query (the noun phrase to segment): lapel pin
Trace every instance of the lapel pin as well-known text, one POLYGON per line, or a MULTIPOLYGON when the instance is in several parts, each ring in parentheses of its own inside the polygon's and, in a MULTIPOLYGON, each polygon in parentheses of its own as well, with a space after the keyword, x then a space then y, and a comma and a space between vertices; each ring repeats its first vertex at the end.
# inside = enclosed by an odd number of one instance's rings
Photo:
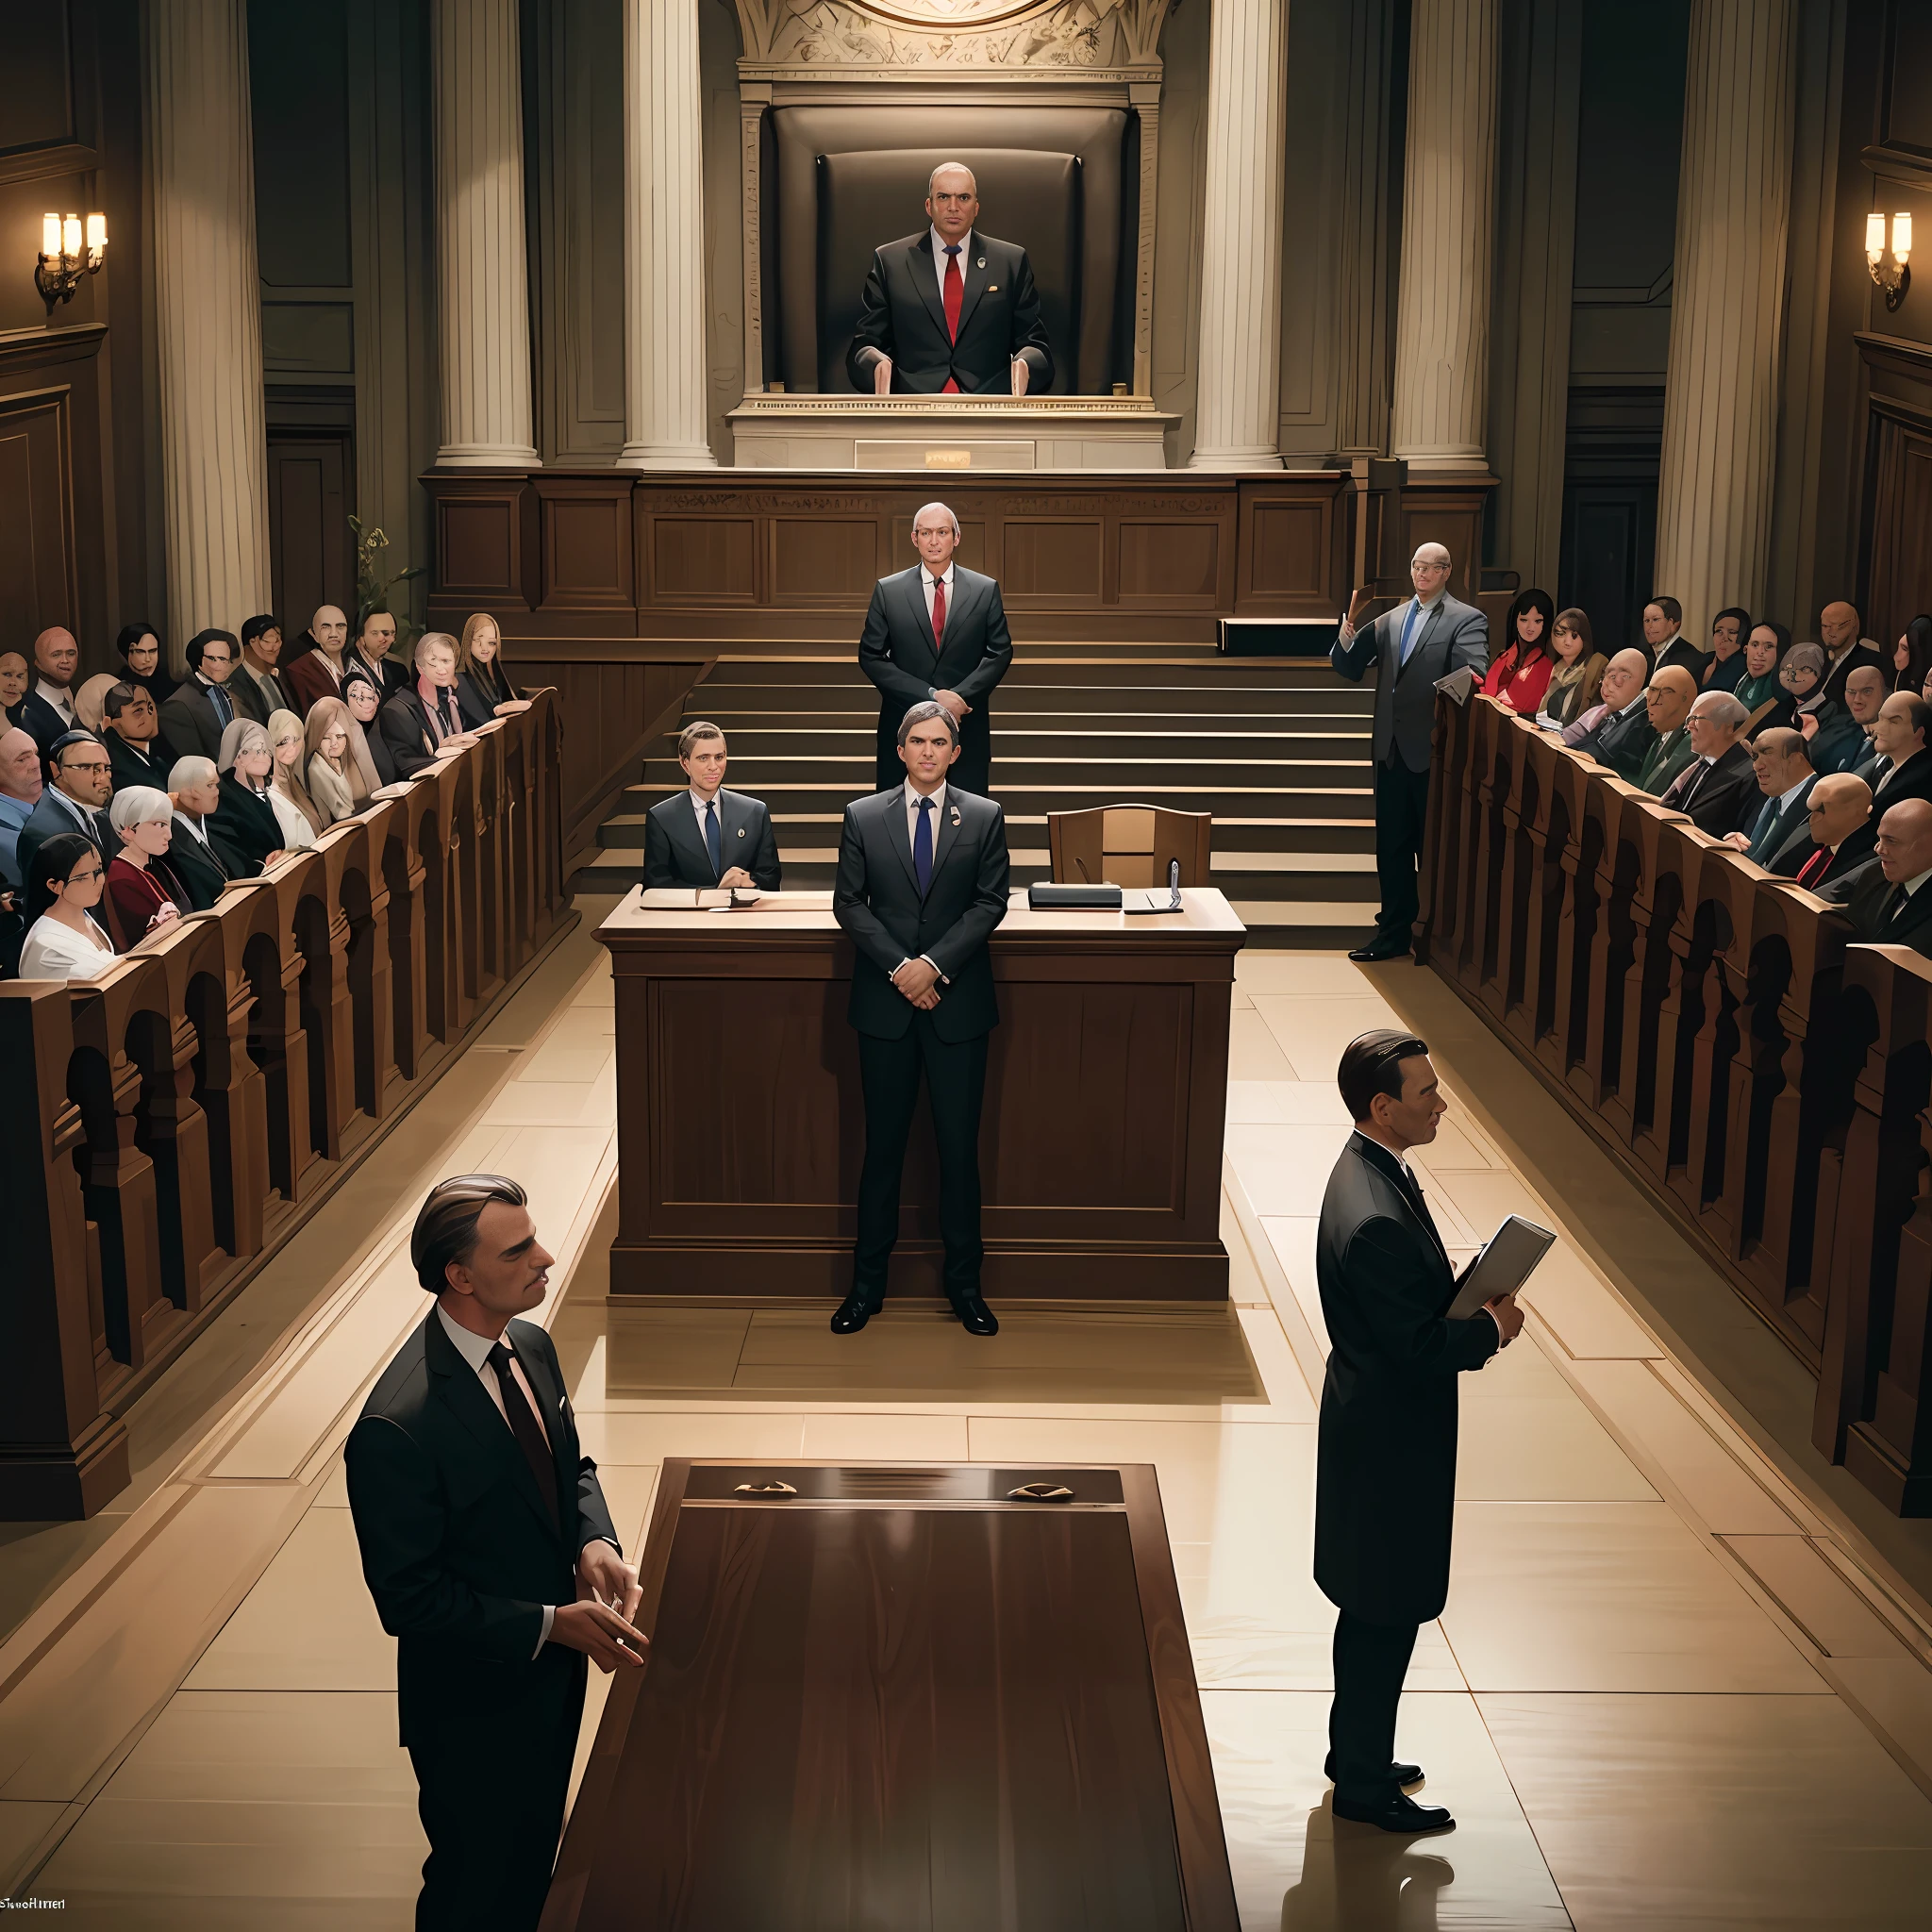
POLYGON ((982 269, 987 266, 985 256, 981 256, 976 258, 976 266, 982 269))
POLYGON ((740 827, 737 831, 736 837, 742 839, 746 836, 745 828, 740 827))
POLYGON ((950 808, 950 816, 951 824, 956 827, 959 825, 961 822, 960 814, 958 807, 955 805, 950 808))

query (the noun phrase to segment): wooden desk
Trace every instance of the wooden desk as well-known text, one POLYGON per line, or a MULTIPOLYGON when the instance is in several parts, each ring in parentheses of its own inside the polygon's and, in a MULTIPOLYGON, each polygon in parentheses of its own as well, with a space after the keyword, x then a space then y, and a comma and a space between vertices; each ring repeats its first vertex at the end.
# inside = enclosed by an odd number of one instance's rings
MULTIPOLYGON (((613 1292, 665 1295, 841 1296, 849 1287, 863 1122, 856 1038, 845 1017, 853 954, 824 893, 773 894, 742 912, 703 911, 634 891, 599 929, 615 973, 621 1226, 610 1257, 613 1292)), ((1228 1260, 1218 1233, 1232 972, 1245 931, 1218 891, 1189 888, 1178 915, 1027 911, 1022 891, 991 944, 1002 1018, 991 1038, 981 1148, 989 1297, 1225 1300, 1228 1260)), ((922 1103, 908 1161, 891 1291, 940 1293, 936 1159, 922 1103)))
POLYGON ((614 1677, 558 1861, 541 1932, 970 1932, 1009 1925, 1047 1932, 1237 1932, 1238 1915, 1203 1718, 1153 1467, 734 1465, 667 1458, 640 1571, 647 1661, 614 1677), (1062 1492, 1057 1503, 1013 1498, 1024 1484, 1062 1492))

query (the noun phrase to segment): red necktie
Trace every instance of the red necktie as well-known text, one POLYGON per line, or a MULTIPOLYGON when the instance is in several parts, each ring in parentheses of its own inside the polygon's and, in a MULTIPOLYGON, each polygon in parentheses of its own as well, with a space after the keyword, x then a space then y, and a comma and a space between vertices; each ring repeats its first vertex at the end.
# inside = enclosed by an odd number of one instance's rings
MULTIPOLYGON (((942 288, 942 302, 950 341, 957 342, 963 295, 963 283, 958 264, 959 244, 946 244, 947 260, 942 288)), ((941 393, 959 393, 958 382, 950 376, 941 393)))
POLYGON ((1828 868, 1834 855, 1830 847, 1821 847, 1805 863, 1796 876, 1796 882, 1801 886, 1811 887, 1828 868))
POLYGON ((945 586, 942 578, 934 578, 931 622, 936 646, 942 647, 946 613, 945 586))

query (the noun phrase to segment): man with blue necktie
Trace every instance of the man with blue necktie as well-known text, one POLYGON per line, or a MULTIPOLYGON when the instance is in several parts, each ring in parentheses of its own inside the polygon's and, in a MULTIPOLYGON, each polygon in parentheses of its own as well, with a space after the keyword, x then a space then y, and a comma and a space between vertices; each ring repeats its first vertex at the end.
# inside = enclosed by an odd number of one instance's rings
POLYGON ((1757 789, 1765 801, 1747 828, 1728 833, 1724 841, 1768 871, 1792 873, 1810 852, 1809 800, 1819 779, 1809 760, 1808 748, 1801 733, 1789 727, 1775 726, 1763 730, 1749 746, 1757 789))
POLYGON ((987 941, 1008 911, 1009 865, 1003 810, 996 803, 946 782, 959 753, 958 725, 945 705, 926 700, 906 710, 897 736, 906 782, 849 805, 845 809, 834 896, 834 915, 856 947, 848 1017, 858 1035, 867 1138, 858 1191, 853 1286, 829 1324, 840 1335, 862 1329, 883 1303, 891 1257, 898 1236, 901 1175, 922 1074, 925 1077, 940 1168, 943 1291, 968 1333, 991 1337, 998 1325, 982 1296, 978 1137, 990 1033, 999 1019, 987 941))
POLYGON ((1426 815, 1436 681, 1463 667, 1480 680, 1488 663, 1488 627, 1485 613, 1447 594, 1452 564, 1447 548, 1435 541, 1418 546, 1410 562, 1414 595, 1358 631, 1345 613, 1331 653, 1331 664, 1342 677, 1358 684, 1373 662, 1377 672, 1374 724, 1376 856, 1381 902, 1374 938, 1349 955, 1357 961, 1378 961, 1408 954, 1419 903, 1416 876, 1426 815))
POLYGON ((689 781, 688 789, 652 806, 646 817, 643 876, 645 888, 755 888, 772 892, 781 889, 781 865, 770 814, 763 801, 724 788, 729 750, 721 728, 709 721, 695 721, 684 727, 678 738, 678 758, 689 781))

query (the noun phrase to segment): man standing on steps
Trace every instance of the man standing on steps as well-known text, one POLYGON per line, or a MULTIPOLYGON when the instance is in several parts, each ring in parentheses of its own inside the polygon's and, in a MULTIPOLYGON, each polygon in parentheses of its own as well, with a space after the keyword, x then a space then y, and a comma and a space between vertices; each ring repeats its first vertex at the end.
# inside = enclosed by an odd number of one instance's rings
POLYGON ((990 697, 1011 663, 1012 646, 997 581, 952 561, 959 538, 958 519, 947 505, 924 505, 913 519, 912 542, 921 559, 912 569, 877 580, 858 647, 859 666, 882 695, 877 738, 876 790, 883 792, 904 784, 904 769, 899 757, 899 726, 910 706, 936 701, 952 716, 959 735, 958 758, 946 778, 952 789, 986 796, 990 791, 990 697))
POLYGON ((1426 816, 1436 682, 1457 669, 1468 668, 1479 680, 1488 663, 1488 627, 1485 614, 1447 594, 1452 558, 1443 544, 1424 542, 1410 562, 1414 595, 1358 632, 1345 613, 1330 654, 1332 666, 1350 682, 1359 682, 1372 662, 1377 669, 1374 724, 1376 860, 1381 897, 1376 931, 1369 942, 1349 954, 1357 961, 1377 961, 1408 954, 1419 904, 1416 875, 1426 816))

